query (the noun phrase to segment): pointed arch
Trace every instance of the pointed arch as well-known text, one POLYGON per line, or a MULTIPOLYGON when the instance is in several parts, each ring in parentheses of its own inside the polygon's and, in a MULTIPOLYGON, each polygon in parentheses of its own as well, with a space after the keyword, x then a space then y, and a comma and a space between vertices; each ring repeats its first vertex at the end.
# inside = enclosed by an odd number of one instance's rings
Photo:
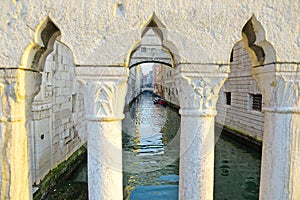
POLYGON ((162 43, 164 42, 167 36, 166 29, 166 28, 158 18, 154 12, 151 17, 142 25, 141 30, 141 39, 147 33, 150 28, 154 31, 157 37, 159 37, 162 43))
POLYGON ((43 71, 44 65, 46 58, 53 50, 53 46, 56 39, 58 37, 61 35, 60 29, 59 29, 49 16, 47 16, 37 27, 35 32, 34 41, 30 44, 27 47, 24 52, 22 56, 21 63, 21 67, 30 69, 38 71, 43 71))
POLYGON ((271 63, 276 61, 276 54, 274 49, 272 45, 266 40, 265 31, 262 25, 253 14, 243 27, 242 30, 242 39, 244 46, 244 47, 248 52, 251 58, 253 66, 262 65, 267 63, 271 63))
POLYGON ((126 66, 130 67, 130 61, 134 53, 142 46, 142 42, 141 42, 146 33, 151 29, 154 33, 156 37, 158 37, 161 43, 162 49, 165 52, 170 56, 171 64, 172 62, 171 66, 174 68, 179 61, 180 59, 177 53, 178 51, 174 44, 167 40, 167 31, 165 26, 159 19, 154 12, 146 21, 146 22, 141 25, 140 32, 140 39, 135 42, 130 49, 126 59, 126 66))

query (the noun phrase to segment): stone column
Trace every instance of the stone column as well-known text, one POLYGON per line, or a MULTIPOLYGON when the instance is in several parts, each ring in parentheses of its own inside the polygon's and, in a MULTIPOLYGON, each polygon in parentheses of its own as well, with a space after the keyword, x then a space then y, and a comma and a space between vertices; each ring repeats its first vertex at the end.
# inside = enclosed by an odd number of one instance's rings
POLYGON ((28 143, 29 124, 31 117, 31 104, 35 95, 38 93, 41 80, 41 74, 30 70, 18 69, 0 69, 0 94, 1 98, 0 105, 0 146, 1 150, 0 161, 1 164, 0 169, 1 173, 0 198, 3 199, 17 200, 22 199, 27 200, 32 199, 31 188, 30 158, 29 149, 30 147, 28 143))
POLYGON ((260 187, 260 200, 292 200, 300 199, 300 64, 278 63, 253 68, 252 73, 262 92, 264 104, 263 109, 265 116, 263 142, 260 187))
POLYGON ((179 90, 179 94, 181 121, 180 152, 180 164, 179 187, 179 200, 187 200, 213 200, 214 168, 214 118, 217 113, 216 106, 219 91, 227 78, 229 71, 229 66, 209 65, 181 65, 177 67, 177 74, 176 83, 179 90))
POLYGON ((122 126, 121 121, 124 117, 123 111, 125 103, 125 97, 127 89, 127 84, 128 70, 123 67, 77 67, 76 72, 77 70, 78 79, 82 82, 84 91, 84 98, 86 109, 88 124, 88 176, 89 198, 91 200, 123 200, 122 170, 122 126))

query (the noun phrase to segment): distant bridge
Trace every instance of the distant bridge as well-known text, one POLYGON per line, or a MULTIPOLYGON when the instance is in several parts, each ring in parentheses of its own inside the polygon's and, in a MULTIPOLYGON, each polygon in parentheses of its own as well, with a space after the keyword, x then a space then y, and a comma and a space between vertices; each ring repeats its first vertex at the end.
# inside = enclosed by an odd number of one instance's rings
POLYGON ((140 58, 138 59, 134 58, 130 63, 130 64, 129 68, 131 68, 137 65, 139 65, 145 63, 155 63, 162 64, 167 66, 172 67, 172 63, 171 59, 155 58, 140 58))
POLYGON ((172 61, 170 58, 169 54, 162 50, 157 50, 157 48, 154 52, 150 53, 149 53, 138 51, 133 54, 131 58, 129 68, 131 68, 137 65, 144 63, 158 63, 166 65, 170 67, 172 67, 172 61))
POLYGON ((152 93, 155 91, 154 88, 150 87, 144 87, 146 88, 141 88, 141 92, 144 93, 142 92, 148 91, 152 93))

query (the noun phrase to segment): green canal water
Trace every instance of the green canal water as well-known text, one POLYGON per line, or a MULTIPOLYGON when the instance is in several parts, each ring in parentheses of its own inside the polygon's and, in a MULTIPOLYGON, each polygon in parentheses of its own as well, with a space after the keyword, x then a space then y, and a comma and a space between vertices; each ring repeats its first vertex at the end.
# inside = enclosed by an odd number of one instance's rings
MULTIPOLYGON (((133 200, 174 200, 178 199, 179 164, 179 152, 180 116, 177 109, 153 104, 151 94, 143 94, 134 102, 130 106, 125 108, 125 118, 123 121, 123 175, 124 199, 133 200)), ((256 151, 237 142, 222 134, 221 137, 217 136, 217 142, 215 148, 215 163, 214 200, 257 200, 259 191, 260 159, 260 152, 256 151)), ((71 185, 78 183, 87 182, 87 170, 86 163, 83 163, 81 167, 67 183, 71 185)))

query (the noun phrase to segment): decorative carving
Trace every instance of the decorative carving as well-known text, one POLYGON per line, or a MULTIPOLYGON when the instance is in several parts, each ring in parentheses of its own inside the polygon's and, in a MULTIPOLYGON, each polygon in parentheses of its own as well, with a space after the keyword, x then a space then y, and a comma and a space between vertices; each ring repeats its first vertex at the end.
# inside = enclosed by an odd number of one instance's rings
POLYGON ((263 108, 265 117, 264 136, 262 152, 261 170, 260 199, 299 199, 299 194, 298 189, 300 177, 299 170, 299 159, 300 155, 299 150, 299 138, 300 100, 299 96, 300 88, 300 64, 282 63, 277 63, 258 67, 252 69, 252 73, 262 92, 264 100, 264 104, 263 108))
POLYGON ((126 78, 122 78, 119 80, 112 80, 100 82, 101 81, 94 81, 90 82, 80 81, 84 84, 85 101, 86 109, 88 118, 96 120, 107 120, 114 119, 123 118, 123 110, 125 102, 126 88, 126 78))
POLYGON ((113 105, 114 101, 113 96, 115 92, 116 88, 116 87, 115 83, 111 82, 107 82, 109 83, 98 83, 98 84, 95 89, 96 90, 94 95, 94 114, 95 112, 97 116, 105 116, 112 115, 114 114, 113 105))
POLYGON ((215 110, 216 103, 218 98, 218 94, 221 87, 226 79, 223 77, 211 77, 207 78, 197 77, 189 77, 182 75, 175 81, 179 89, 179 94, 180 104, 182 109, 186 109, 193 110, 191 109, 203 110, 207 110, 211 109, 215 110))
POLYGON ((254 68, 253 71, 254 77, 256 80, 263 95, 264 101, 264 110, 270 111, 287 112, 299 112, 300 102, 300 65, 286 64, 283 66, 279 64, 275 64, 278 66, 265 66, 262 68, 254 68), (275 70, 270 72, 270 69, 275 70), (276 71, 280 69, 282 71, 276 71), (267 73, 263 71, 269 72, 267 73))
POLYGON ((277 88, 278 92, 277 93, 278 102, 278 106, 283 107, 300 107, 300 75, 299 73, 298 77, 289 77, 282 74, 280 74, 277 78, 276 76, 277 88))

